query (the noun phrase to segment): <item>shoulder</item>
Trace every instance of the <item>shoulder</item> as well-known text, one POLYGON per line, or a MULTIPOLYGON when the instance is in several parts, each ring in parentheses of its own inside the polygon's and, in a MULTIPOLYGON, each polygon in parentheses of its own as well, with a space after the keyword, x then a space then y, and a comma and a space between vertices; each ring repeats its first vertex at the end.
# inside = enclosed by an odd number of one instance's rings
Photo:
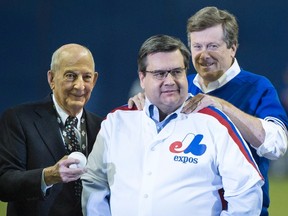
POLYGON ((262 75, 256 74, 249 71, 247 71, 241 68, 241 72, 237 75, 237 78, 243 80, 241 81, 246 82, 260 85, 264 85, 273 87, 273 86, 270 80, 266 77, 262 75))
POLYGON ((115 121, 119 121, 121 119, 122 122, 123 118, 128 119, 132 119, 137 115, 143 111, 139 111, 136 106, 132 106, 134 107, 131 109, 129 109, 127 104, 117 107, 110 111, 104 119, 105 120, 109 119, 115 121))
POLYGON ((41 113, 44 109, 46 113, 49 110, 53 110, 53 104, 51 99, 49 100, 48 98, 44 98, 44 99, 37 101, 31 102, 27 102, 13 106, 7 109, 3 112, 2 116, 16 115, 21 116, 30 116, 41 113))
POLYGON ((214 119, 214 128, 211 126, 212 128, 218 131, 221 133, 224 133, 229 134, 230 137, 237 143, 243 145, 244 141, 241 137, 241 136, 238 130, 231 120, 230 120, 228 116, 218 109, 214 107, 210 106, 212 107, 207 107, 197 112, 205 115, 206 115, 210 117, 210 119, 214 119), (227 129, 224 131, 225 130, 219 130, 219 126, 220 127, 227 129), (217 126, 216 128, 215 126, 216 124, 217 126), (227 133, 225 132, 226 131, 227 131, 227 133))
POLYGON ((208 106, 210 107, 202 108, 204 109, 198 111, 198 113, 204 115, 210 119, 209 121, 212 121, 210 120, 217 122, 217 124, 220 124, 225 127, 229 130, 229 129, 233 129, 234 131, 234 127, 233 124, 229 118, 228 118, 226 114, 225 114, 220 110, 212 106, 208 106))
POLYGON ((86 114, 88 120, 89 119, 90 119, 96 122, 102 122, 103 118, 103 117, 98 116, 100 115, 96 115, 96 114, 89 111, 85 109, 84 110, 86 114))
POLYGON ((124 114, 132 112, 133 113, 136 111, 138 111, 137 107, 135 105, 130 109, 128 108, 128 104, 126 104, 115 108, 109 112, 109 114, 120 113, 126 113, 124 114))
MULTIPOLYGON (((31 102, 22 104, 12 107, 8 108, 7 110, 3 112, 0 118, 0 122, 3 127, 14 129, 12 130, 17 130, 21 128, 25 128, 30 130, 33 128, 37 128, 34 126, 38 125, 38 126, 50 124, 48 125, 52 126, 51 121, 55 115, 55 112, 53 108, 53 104, 52 101, 48 101, 44 100, 44 101, 31 102)), ((54 124, 53 127, 55 126, 54 124)))
POLYGON ((128 108, 128 104, 127 104, 120 106, 113 109, 110 113, 112 113, 116 111, 137 111, 138 110, 136 106, 135 105, 131 108, 132 109, 128 108))

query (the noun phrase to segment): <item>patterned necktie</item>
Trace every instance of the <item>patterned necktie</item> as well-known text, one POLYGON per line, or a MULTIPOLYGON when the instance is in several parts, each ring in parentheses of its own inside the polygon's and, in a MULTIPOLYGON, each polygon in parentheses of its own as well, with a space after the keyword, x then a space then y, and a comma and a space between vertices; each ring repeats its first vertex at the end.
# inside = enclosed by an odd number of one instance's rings
POLYGON ((66 121, 63 135, 65 140, 66 146, 66 147, 68 154, 75 151, 80 151, 79 141, 76 135, 76 130, 78 121, 77 117, 75 117, 69 116, 66 121))
MULTIPOLYGON (((79 141, 76 135, 76 130, 78 121, 77 117, 75 117, 69 116, 66 121, 63 135, 65 140, 66 145, 66 149, 68 153, 69 154, 75 151, 79 151, 81 152, 80 148, 79 141)), ((78 199, 81 197, 82 187, 81 180, 79 179, 75 181, 74 182, 74 191, 75 195, 78 199)))

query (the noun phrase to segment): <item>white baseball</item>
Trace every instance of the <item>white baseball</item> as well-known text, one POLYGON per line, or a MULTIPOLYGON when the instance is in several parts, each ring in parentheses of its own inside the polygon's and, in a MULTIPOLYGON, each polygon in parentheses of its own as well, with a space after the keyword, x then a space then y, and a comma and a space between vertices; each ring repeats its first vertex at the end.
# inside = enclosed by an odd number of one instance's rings
POLYGON ((77 159, 81 162, 77 164, 72 164, 68 167, 71 168, 81 168, 85 167, 85 166, 87 162, 86 156, 83 153, 79 152, 72 152, 68 157, 68 158, 72 158, 77 159))

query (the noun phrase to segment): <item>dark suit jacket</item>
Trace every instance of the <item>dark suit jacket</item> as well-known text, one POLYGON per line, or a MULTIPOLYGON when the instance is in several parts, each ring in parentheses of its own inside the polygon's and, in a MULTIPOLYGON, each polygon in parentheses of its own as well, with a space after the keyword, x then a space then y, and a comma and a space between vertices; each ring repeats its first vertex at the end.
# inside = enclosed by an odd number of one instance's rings
MULTIPOLYGON (((80 202, 76 200, 73 192, 71 183, 59 183, 52 186, 44 198, 41 188, 41 177, 43 168, 54 165, 59 160, 66 154, 65 149, 56 118, 56 113, 50 95, 42 101, 36 103, 24 104, 8 110, 2 115, 0 122, 0 200, 8 202, 7 215, 12 216, 77 216, 82 215, 80 202)), ((98 132, 100 128, 101 118, 85 110, 84 111, 86 115, 88 143, 88 152, 90 153, 98 132)))

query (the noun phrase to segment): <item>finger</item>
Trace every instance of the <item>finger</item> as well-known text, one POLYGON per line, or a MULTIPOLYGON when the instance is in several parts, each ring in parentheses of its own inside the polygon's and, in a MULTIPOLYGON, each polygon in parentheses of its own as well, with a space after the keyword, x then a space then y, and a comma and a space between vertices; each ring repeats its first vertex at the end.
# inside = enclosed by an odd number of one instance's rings
POLYGON ((60 169, 60 174, 59 172, 62 182, 68 182, 76 180, 80 178, 82 174, 86 173, 88 171, 84 168, 68 168, 64 169, 64 167, 61 171, 60 169))
POLYGON ((139 105, 137 107, 138 110, 143 110, 145 103, 145 94, 141 92, 137 94, 138 98, 139 105))
POLYGON ((195 96, 186 101, 181 112, 187 114, 192 113, 190 112, 195 112, 195 109, 199 106, 199 102, 204 98, 204 95, 203 94, 199 94, 195 96))
POLYGON ((185 102, 184 106, 181 112, 187 114, 188 114, 192 112, 196 109, 197 105, 198 104, 193 101, 188 101, 186 102, 185 102))
POLYGON ((131 109, 133 107, 134 103, 132 98, 129 98, 128 103, 128 108, 131 109))
POLYGON ((143 93, 139 93, 137 94, 131 98, 129 98, 128 103, 128 108, 131 109, 132 109, 134 105, 135 105, 138 110, 142 110, 144 106, 143 104, 145 101, 145 97, 143 93))
POLYGON ((197 108, 192 112, 198 112, 199 110, 203 110, 202 109, 212 105, 213 107, 214 105, 214 100, 212 100, 209 96, 205 96, 201 98, 202 99, 198 101, 197 108))
POLYGON ((140 101, 141 107, 137 108, 140 110, 144 110, 143 109, 145 105, 145 99, 144 99, 140 101))
POLYGON ((144 101, 145 99, 145 94, 141 92, 139 93, 137 94, 139 95, 137 95, 140 101, 144 101))
POLYGON ((70 165, 73 164, 77 164, 81 162, 79 161, 81 160, 77 159, 71 157, 69 158, 68 158, 64 160, 59 162, 59 166, 61 167, 62 166, 69 168, 70 165))

